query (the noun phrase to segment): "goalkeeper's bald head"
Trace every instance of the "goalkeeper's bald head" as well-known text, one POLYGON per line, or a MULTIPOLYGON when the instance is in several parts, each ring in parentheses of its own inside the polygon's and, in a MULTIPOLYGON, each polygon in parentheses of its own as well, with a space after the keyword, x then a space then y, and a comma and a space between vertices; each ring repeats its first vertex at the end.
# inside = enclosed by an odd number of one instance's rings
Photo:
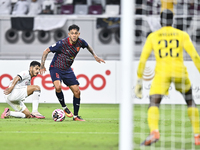
POLYGON ((160 15, 160 20, 161 18, 160 22, 162 26, 172 26, 173 22, 173 16, 174 16, 172 11, 167 9, 166 9, 162 11, 160 15))

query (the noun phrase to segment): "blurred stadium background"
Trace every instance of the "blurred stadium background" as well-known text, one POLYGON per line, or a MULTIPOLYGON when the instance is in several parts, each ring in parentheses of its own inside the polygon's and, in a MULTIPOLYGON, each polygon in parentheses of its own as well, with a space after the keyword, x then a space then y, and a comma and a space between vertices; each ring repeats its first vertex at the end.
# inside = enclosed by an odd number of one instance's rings
MULTIPOLYGON (((118 63, 120 59, 120 25, 121 5, 120 0, 52 0, 52 3, 41 0, 37 1, 41 8, 41 12, 34 14, 30 14, 32 0, 27 0, 26 8, 25 12, 13 13, 15 6, 18 2, 17 0, 0 0, 0 28, 0 60, 5 61, 15 60, 19 61, 40 60, 43 52, 45 48, 53 44, 57 41, 67 36, 67 29, 69 25, 76 24, 80 26, 80 37, 84 39, 93 47, 96 54, 107 61, 111 61, 108 68, 111 73, 120 73, 118 63), (10 2, 8 7, 3 4, 10 2), (8 11, 3 11, 5 7, 8 11), (110 66, 115 66, 114 68, 110 66)), ((139 145, 149 133, 147 124, 146 115, 148 100, 148 87, 150 83, 148 81, 144 90, 146 96, 145 101, 139 101, 132 95, 135 102, 134 121, 134 144, 135 149, 196 149, 191 132, 191 126, 187 124, 190 122, 187 117, 185 105, 181 105, 184 101, 175 104, 172 99, 164 102, 166 105, 161 106, 161 128, 162 140, 157 144, 149 148, 141 148, 139 145)), ((161 6, 160 0, 134 0, 135 10, 134 9, 135 16, 134 20, 135 30, 126 34, 132 34, 135 36, 134 47, 134 60, 138 61, 146 38, 153 30, 155 23, 151 21, 159 21, 159 17, 161 6)), ((179 29, 187 32, 190 36, 197 51, 200 55, 200 0, 177 0, 177 4, 174 5, 174 10, 175 16, 173 26, 179 29)), ((119 96, 120 90, 118 87, 118 78, 117 74, 114 81, 109 83, 115 88, 110 90, 110 94, 114 93, 116 100, 109 102, 104 99, 103 103, 119 103, 119 96)), ((198 75, 191 68, 191 75, 192 81, 195 86, 196 96, 195 100, 199 105, 199 94, 197 93, 200 86, 200 83, 196 82, 198 75)), ((94 58, 85 50, 81 50, 76 59, 77 60, 88 62, 94 58)), ((184 59, 185 60, 190 68, 191 59, 185 52, 184 59)), ((100 80, 96 82, 97 88, 103 84, 100 80)), ((79 74, 78 65, 75 64, 75 68, 79 74)), ((154 65, 152 61, 149 65, 150 69, 154 65)), ((153 53, 149 60, 154 61, 153 53)), ((108 71, 106 81, 111 80, 112 75, 108 80, 108 71)), ((2 81, 1 77, 1 83, 5 85, 7 81, 2 81)), ((87 76, 92 77, 91 73, 86 73, 87 76)), ((15 75, 14 71, 9 74, 15 75)), ((7 73, 3 71, 0 75, 7 73)), ((5 66, 7 71, 9 66, 5 66)), ((52 58, 48 56, 49 61, 52 58)), ((102 91, 96 91, 101 94, 102 91)), ((0 90, 3 90, 2 85, 0 90)), ((91 88, 88 92, 91 93, 91 88)), ((180 99, 176 97, 174 99, 180 99)), ((96 103, 102 103, 99 101, 96 103)))
MULTIPOLYGON (((37 3, 42 6, 41 11, 38 15, 27 14, 31 8, 31 0, 27 0, 28 5, 26 12, 22 12, 11 14, 18 0, 9 0, 11 6, 11 10, 8 15, 4 11, 0 16, 0 29, 1 33, 0 40, 0 59, 38 59, 45 48, 58 40, 63 38, 67 33, 67 28, 70 24, 74 23, 79 25, 81 29, 81 37, 87 40, 94 49, 98 55, 108 60, 119 60, 120 29, 120 12, 121 14, 120 0, 53 0, 53 5, 44 3, 45 0, 38 0, 37 3), (45 15, 44 9, 51 10, 51 13, 47 12, 45 15), (47 19, 54 20, 51 24, 44 23, 50 21, 47 19), (54 25, 56 21, 60 24, 58 26, 54 25), (32 24, 26 22, 32 20, 32 24), (19 27, 23 24, 23 27, 19 27)), ((152 32, 151 28, 152 24, 149 20, 153 18, 159 18, 161 5, 160 0, 135 0, 135 23, 136 27, 133 33, 135 36, 135 58, 138 59, 140 55, 142 47, 148 34, 152 32)), ((200 29, 199 18, 200 8, 198 0, 177 0, 177 5, 174 6, 175 12, 174 10, 175 15, 174 26, 175 27, 188 32, 196 47, 199 51, 200 37, 200 29)), ((81 52, 76 59, 93 59, 86 52, 82 51, 81 52)), ((190 59, 186 54, 185 59, 190 60, 190 59)), ((0 9, 3 10, 5 6, 0 6, 0 9)))

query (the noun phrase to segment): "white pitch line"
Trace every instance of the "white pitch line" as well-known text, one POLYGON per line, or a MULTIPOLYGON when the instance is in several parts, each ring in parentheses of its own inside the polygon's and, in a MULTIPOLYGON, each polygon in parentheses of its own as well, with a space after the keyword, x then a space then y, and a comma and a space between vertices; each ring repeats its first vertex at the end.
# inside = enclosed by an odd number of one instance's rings
MULTIPOLYGON (((102 134, 113 135, 111 134, 115 135, 120 133, 116 132, 45 132, 41 131, 43 132, 37 131, 0 131, 0 133, 22 133, 24 134, 29 133, 33 134, 31 133, 35 134, 33 133, 37 134, 42 133, 46 134, 45 133, 47 134, 49 133, 54 134, 52 133, 57 134, 102 134)), ((144 135, 148 135, 149 133, 138 132, 134 132, 133 134, 140 135, 140 134, 144 135)), ((162 134, 167 135, 171 135, 171 133, 168 133, 160 132, 161 136, 162 134)), ((173 135, 182 135, 182 133, 173 133, 173 135)), ((190 135, 192 135, 192 133, 187 133, 190 135)))
POLYGON ((116 132, 47 132, 33 131, 0 131, 1 135, 3 133, 18 133, 16 134, 20 133, 27 134, 27 133, 36 134, 42 134, 40 133, 44 134, 47 133, 45 134, 50 134, 48 133, 53 134, 100 134, 115 135, 120 133, 116 132))
MULTIPOLYGON (((87 121, 88 120, 105 120, 105 121, 109 120, 113 121, 111 120, 119 120, 119 118, 83 118, 87 121)), ((189 119, 187 118, 184 120, 178 118, 174 120, 176 121, 180 121, 189 122, 189 119)), ((136 121, 140 121, 147 120, 146 118, 142 118, 138 119, 132 118, 136 121)), ((173 119, 171 119, 163 118, 159 119, 163 121, 169 121, 173 119)), ((14 119, 13 118, 12 122, 16 121, 14 119)), ((67 119, 69 119, 68 117, 67 119)), ((20 121, 19 123, 21 123, 20 121)))

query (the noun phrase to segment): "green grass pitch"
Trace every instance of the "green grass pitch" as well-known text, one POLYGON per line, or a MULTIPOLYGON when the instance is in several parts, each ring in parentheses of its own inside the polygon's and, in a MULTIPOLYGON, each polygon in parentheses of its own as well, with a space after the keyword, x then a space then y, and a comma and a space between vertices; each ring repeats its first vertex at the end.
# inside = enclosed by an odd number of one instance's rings
MULTIPOLYGON (((29 119, 20 119, 16 118, 0 119, 0 150, 119 150, 119 105, 115 104, 81 104, 80 112, 79 114, 87 121, 83 122, 74 121, 70 118, 65 118, 64 122, 54 122, 51 117, 52 111, 57 108, 61 108, 59 104, 40 104, 39 108, 39 112, 45 115, 46 119, 37 119, 33 118, 29 119)), ((133 136, 134 150, 146 149, 149 150, 168 150, 175 149, 179 150, 200 149, 200 147, 194 146, 194 142, 191 125, 187 115, 187 108, 180 105, 161 105, 160 110, 160 128, 161 138, 159 142, 149 147, 141 147, 140 144, 146 137, 149 133, 147 122, 147 113, 148 105, 135 105, 133 113, 134 113, 134 131, 133 136)), ((2 113, 5 107, 8 107, 8 104, 0 103, 0 113, 2 113)), ((31 110, 31 104, 26 104, 29 110, 31 110)), ((73 112, 72 104, 68 104, 68 106, 73 112)), ((132 119, 127 115, 127 119, 132 119)))

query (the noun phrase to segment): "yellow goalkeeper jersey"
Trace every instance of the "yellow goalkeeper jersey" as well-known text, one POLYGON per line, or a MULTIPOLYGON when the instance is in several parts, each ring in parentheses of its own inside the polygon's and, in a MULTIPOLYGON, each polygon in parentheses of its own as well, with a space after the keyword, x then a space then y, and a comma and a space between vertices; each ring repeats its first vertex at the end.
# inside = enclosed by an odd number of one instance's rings
POLYGON ((176 77, 183 77, 188 75, 187 70, 184 64, 183 53, 184 49, 189 54, 200 73, 200 58, 192 43, 191 39, 187 33, 178 29, 174 28, 170 26, 166 26, 152 33, 148 36, 145 44, 142 51, 137 72, 138 78, 142 78, 146 62, 152 51, 153 50, 154 51, 155 59, 156 59, 155 74, 159 74, 163 76, 176 77))

